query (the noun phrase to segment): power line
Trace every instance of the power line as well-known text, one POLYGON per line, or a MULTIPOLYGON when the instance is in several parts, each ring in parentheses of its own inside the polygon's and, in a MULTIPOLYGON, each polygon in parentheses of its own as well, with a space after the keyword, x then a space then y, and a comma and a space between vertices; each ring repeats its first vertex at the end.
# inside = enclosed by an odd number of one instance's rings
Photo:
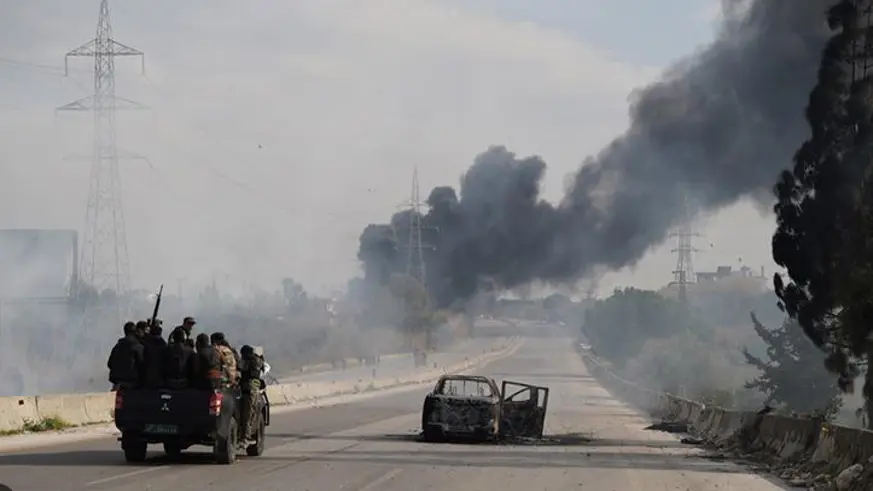
MULTIPOLYGON (((76 79, 69 77, 65 74, 65 70, 63 66, 59 66, 44 64, 33 63, 7 57, 0 56, 0 64, 12 65, 22 68, 35 69, 42 72, 47 75, 52 75, 64 80, 72 82, 75 85, 82 90, 89 90, 83 83, 76 79)), ((81 73, 90 73, 90 70, 78 69, 71 69, 69 70, 81 73)))
MULTIPOLYGON (((34 68, 47 70, 53 72, 57 75, 64 76, 64 67, 52 65, 34 63, 11 58, 3 56, 0 56, 0 63, 30 68, 34 68)), ((79 69, 74 69, 70 70, 85 73, 89 73, 89 70, 79 69)))
MULTIPOLYGON (((235 187, 254 195, 259 199, 273 207, 289 213, 293 213, 293 211, 269 198, 260 190, 253 186, 235 178, 220 170, 210 165, 203 163, 196 158, 193 162, 202 167, 211 174, 231 184, 235 187)), ((45 69, 60 77, 64 77, 65 67, 33 63, 17 60, 5 57, 0 57, 0 62, 6 63, 29 68, 45 69)), ((147 81, 149 85, 156 89, 158 88, 153 81, 143 73, 142 78, 147 81)), ((190 126, 209 136, 208 131, 197 125, 188 123, 190 126)), ((69 71, 87 72, 87 70, 73 68, 69 68, 69 71)), ((149 159, 149 164, 152 170, 157 171, 149 159)), ((74 79, 67 79, 75 81, 79 86, 84 88, 84 86, 74 79)), ((21 107, 17 110, 23 110, 21 107)))
MULTIPOLYGON (((225 172, 207 163, 206 159, 195 158, 186 162, 200 167, 212 175, 253 196, 265 204, 277 210, 295 216, 299 214, 297 211, 275 200, 262 190, 252 185, 233 177, 225 172)), ((66 71, 88 72, 85 70, 44 64, 32 63, 7 57, 0 57, 0 61, 24 67, 46 70, 57 76, 63 77, 66 71)), ((217 137, 211 131, 196 123, 189 120, 186 125, 198 131, 213 142, 226 145, 226 139, 217 137)), ((155 92, 169 100, 169 96, 160 86, 144 73, 141 73, 141 77, 155 92)), ((77 80, 66 77, 69 80, 73 80, 79 87, 84 87, 77 80)), ((133 101, 124 100, 131 109, 133 101)), ((337 215, 332 212, 328 215, 337 215)))

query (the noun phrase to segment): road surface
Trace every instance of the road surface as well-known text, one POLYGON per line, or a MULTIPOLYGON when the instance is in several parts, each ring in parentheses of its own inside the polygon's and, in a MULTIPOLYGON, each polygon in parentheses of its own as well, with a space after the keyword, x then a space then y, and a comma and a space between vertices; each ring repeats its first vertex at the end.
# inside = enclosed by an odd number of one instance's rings
POLYGON ((428 444, 416 441, 425 386, 341 405, 276 414, 268 431, 269 445, 261 458, 243 458, 234 466, 211 465, 209 456, 192 447, 180 463, 169 463, 157 447, 146 465, 125 465, 120 449, 113 438, 0 455, 0 481, 17 491, 78 490, 154 491, 211 490, 234 491, 304 490, 315 491, 459 491, 480 490, 529 491, 590 490, 594 491, 725 490, 762 491, 786 489, 775 480, 751 473, 733 464, 705 458, 703 450, 678 443, 676 436, 642 429, 649 423, 635 411, 615 400, 588 375, 569 339, 528 338, 514 355, 495 361, 480 371, 501 378, 551 386, 552 391, 546 425, 547 438, 542 445, 428 444))

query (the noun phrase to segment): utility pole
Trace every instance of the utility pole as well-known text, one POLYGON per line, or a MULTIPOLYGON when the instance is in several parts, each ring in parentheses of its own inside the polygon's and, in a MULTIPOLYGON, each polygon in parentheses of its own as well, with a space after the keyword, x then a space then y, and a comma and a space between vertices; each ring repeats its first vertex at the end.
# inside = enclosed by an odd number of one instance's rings
POLYGON ((701 236, 692 230, 691 225, 692 214, 691 216, 687 195, 684 199, 684 215, 683 222, 677 232, 670 236, 677 238, 677 247, 670 251, 677 254, 677 261, 675 270, 673 271, 674 279, 674 284, 678 285, 679 291, 679 300, 684 303, 687 299, 687 289, 688 285, 694 283, 693 253, 700 251, 693 246, 693 238, 701 236))
POLYGON ((91 111, 93 115, 93 140, 89 189, 87 202, 83 245, 81 251, 79 279, 99 293, 107 289, 115 290, 115 303, 112 307, 121 323, 127 311, 127 303, 125 297, 130 287, 130 271, 118 160, 119 152, 116 144, 115 111, 119 109, 130 109, 143 108, 140 104, 115 96, 115 56, 137 56, 141 58, 143 74, 145 70, 144 53, 115 41, 112 36, 108 0, 101 0, 96 34, 94 38, 65 55, 65 68, 70 57, 94 57, 93 94, 84 98, 59 107, 58 111, 91 111))

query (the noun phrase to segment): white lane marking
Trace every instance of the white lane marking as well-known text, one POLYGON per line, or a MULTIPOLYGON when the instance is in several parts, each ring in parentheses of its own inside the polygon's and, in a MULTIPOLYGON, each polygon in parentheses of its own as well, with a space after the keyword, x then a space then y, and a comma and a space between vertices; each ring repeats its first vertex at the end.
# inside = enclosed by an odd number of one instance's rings
POLYGON ((130 472, 97 480, 86 483, 85 486, 89 487, 98 485, 126 478, 151 472, 158 470, 164 469, 166 466, 157 466, 130 472))
POLYGON ((369 491, 381 485, 394 478, 404 471, 400 468, 396 468, 381 476, 358 490, 359 491, 369 491))

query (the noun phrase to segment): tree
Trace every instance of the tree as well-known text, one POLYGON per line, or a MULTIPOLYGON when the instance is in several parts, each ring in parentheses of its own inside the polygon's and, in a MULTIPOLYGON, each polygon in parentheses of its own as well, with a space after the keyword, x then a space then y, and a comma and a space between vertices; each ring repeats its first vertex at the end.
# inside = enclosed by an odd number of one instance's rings
POLYGON ((699 331, 707 326, 704 320, 677 301, 666 298, 655 292, 630 288, 623 290, 617 290, 608 299, 598 301, 585 311, 582 331, 589 339, 600 355, 621 366, 629 358, 637 355, 647 340, 657 338, 667 338, 675 334, 684 332, 699 331))
POLYGON ((292 311, 296 311, 305 306, 308 296, 303 286, 291 278, 285 278, 281 281, 284 299, 286 299, 288 308, 292 311))
POLYGON ((395 274, 389 280, 388 289, 398 303, 403 314, 402 319, 398 327, 412 339, 423 334, 425 347, 430 347, 431 341, 431 331, 435 323, 435 319, 425 287, 416 279, 407 275, 395 274))
POLYGON ((761 324, 753 313, 751 317, 756 333, 767 345, 767 361, 763 360, 751 354, 747 349, 742 350, 748 363, 759 370, 761 374, 745 384, 746 388, 759 390, 768 396, 767 402, 785 406, 789 410, 800 413, 822 414, 829 417, 835 416, 840 407, 840 390, 834 379, 824 368, 824 361, 827 354, 816 346, 807 338, 794 320, 786 319, 779 328, 770 329, 761 324))
POLYGON ((622 373, 627 378, 650 388, 689 398, 707 404, 712 404, 724 407, 735 407, 737 403, 744 404, 744 397, 736 391, 752 375, 753 369, 741 361, 737 364, 732 358, 733 346, 716 340, 704 339, 691 333, 682 333, 666 338, 654 338, 646 340, 638 354, 628 361, 622 373))
MULTIPOLYGON (((828 11, 828 23, 834 32, 823 53, 816 87, 812 91, 806 113, 812 135, 795 154, 793 170, 782 173, 775 189, 777 202, 774 208, 778 224, 772 245, 774 262, 786 268, 790 280, 787 284, 778 273, 773 279, 780 305, 816 346, 828 352, 825 364, 829 370, 838 374, 838 384, 842 389, 851 391, 853 380, 859 373, 855 361, 871 356, 870 335, 868 299, 872 280, 867 255, 870 227, 864 224, 869 201, 862 185, 869 173, 873 128, 869 104, 870 78, 856 69, 861 61, 857 49, 865 43, 857 2, 843 0, 828 11)), ((868 379, 864 397, 873 397, 873 385, 868 379)))

